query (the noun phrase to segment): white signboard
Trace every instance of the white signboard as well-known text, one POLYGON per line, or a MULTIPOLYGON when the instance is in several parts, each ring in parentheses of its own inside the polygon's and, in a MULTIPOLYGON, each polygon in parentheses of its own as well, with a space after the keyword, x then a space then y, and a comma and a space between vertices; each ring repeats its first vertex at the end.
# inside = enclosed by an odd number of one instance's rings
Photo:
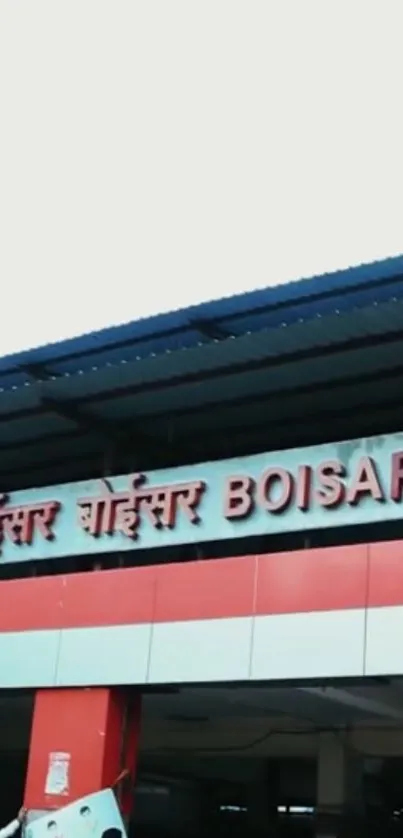
POLYGON ((82 798, 67 806, 57 810, 49 812, 28 824, 25 834, 26 838, 127 838, 126 832, 113 790, 107 789, 82 798))

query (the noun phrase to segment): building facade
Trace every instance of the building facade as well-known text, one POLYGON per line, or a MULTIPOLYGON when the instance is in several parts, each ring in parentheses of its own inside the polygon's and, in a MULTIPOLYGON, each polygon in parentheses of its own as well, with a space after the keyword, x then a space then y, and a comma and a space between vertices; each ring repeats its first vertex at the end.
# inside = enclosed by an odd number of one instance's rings
MULTIPOLYGON (((141 731, 144 694, 210 685, 234 690, 286 684, 312 691, 403 676, 403 655, 399 638, 403 625, 403 543, 402 539, 403 441, 400 426, 403 260, 390 261, 188 310, 115 330, 4 360, 0 369, 2 484, 9 493, 1 496, 0 686, 3 691, 35 691, 25 796, 31 816, 115 783, 124 813, 130 815, 141 731)), ((325 730, 320 730, 323 751, 318 783, 318 806, 332 816, 344 808, 348 760, 325 730)), ((389 704, 389 714, 403 724, 401 710, 389 704)))

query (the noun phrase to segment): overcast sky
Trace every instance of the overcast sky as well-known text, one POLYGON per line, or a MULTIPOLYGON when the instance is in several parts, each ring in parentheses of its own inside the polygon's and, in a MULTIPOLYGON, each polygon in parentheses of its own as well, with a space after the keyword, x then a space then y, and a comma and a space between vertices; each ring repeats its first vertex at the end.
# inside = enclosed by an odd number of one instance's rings
POLYGON ((403 252, 402 33, 403 3, 399 0, 173 0, 0 0, 0 200, 1 354, 187 304, 403 252))

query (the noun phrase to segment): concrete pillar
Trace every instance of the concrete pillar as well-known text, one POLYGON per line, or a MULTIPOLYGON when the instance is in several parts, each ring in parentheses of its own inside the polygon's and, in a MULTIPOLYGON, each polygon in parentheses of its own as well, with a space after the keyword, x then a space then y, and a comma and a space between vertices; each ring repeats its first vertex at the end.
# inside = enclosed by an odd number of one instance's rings
POLYGON ((325 838, 349 834, 351 829, 356 830, 357 824, 361 821, 364 814, 363 787, 363 759, 348 748, 346 742, 335 734, 323 734, 320 738, 317 772, 316 835, 325 838))
POLYGON ((133 781, 137 762, 140 722, 141 695, 131 701, 124 690, 100 687, 90 688, 37 690, 35 700, 24 801, 28 814, 28 822, 44 811, 60 808, 82 797, 113 785, 126 768, 131 777, 131 784, 121 784, 117 790, 123 816, 129 815, 133 797, 133 781))

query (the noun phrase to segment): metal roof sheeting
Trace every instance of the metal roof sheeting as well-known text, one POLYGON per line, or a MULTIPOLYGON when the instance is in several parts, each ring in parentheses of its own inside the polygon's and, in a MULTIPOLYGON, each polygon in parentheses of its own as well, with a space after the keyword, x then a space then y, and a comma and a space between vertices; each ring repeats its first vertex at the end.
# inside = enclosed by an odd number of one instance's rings
POLYGON ((109 391, 124 390, 126 386, 144 391, 156 384, 161 387, 164 382, 183 379, 191 380, 205 374, 210 375, 218 371, 222 373, 227 369, 258 364, 262 360, 306 352, 340 344, 356 339, 396 332, 403 328, 403 298, 361 310, 359 318, 356 311, 317 318, 288 326, 245 334, 239 337, 166 354, 163 358, 156 356, 130 362, 122 361, 117 372, 117 365, 107 365, 104 369, 70 375, 53 381, 51 389, 56 398, 66 395, 66 378, 68 378, 68 397, 80 399, 86 396, 92 398, 99 393, 104 394, 109 391))
POLYGON ((26 367, 46 368, 43 378, 75 375, 111 365, 129 364, 133 362, 197 347, 209 347, 219 342, 225 344, 228 340, 259 332, 281 332, 281 328, 309 322, 313 331, 317 331, 313 320, 369 307, 376 303, 381 304, 393 299, 403 299, 403 255, 393 258, 324 275, 245 293, 134 321, 75 338, 6 356, 0 359, 0 391, 29 386, 34 382, 26 367))
MULTIPOLYGON (((129 395, 141 397, 150 392, 158 392, 161 398, 162 391, 184 385, 199 384, 208 379, 212 381, 241 375, 244 370, 257 375, 260 368, 265 367, 267 377, 273 367, 278 374, 278 363, 310 357, 310 365, 315 367, 315 356, 322 354, 320 364, 328 363, 322 355, 330 350, 334 354, 338 347, 346 349, 348 345, 385 336, 397 336, 403 331, 403 296, 384 303, 375 302, 369 307, 325 316, 317 315, 310 320, 245 334, 241 336, 181 350, 130 361, 123 360, 116 364, 109 363, 103 367, 45 378, 42 382, 36 381, 13 386, 0 392, 0 417, 16 417, 20 411, 37 410, 39 399, 46 398, 79 403, 106 402, 129 395)), ((376 360, 369 346, 365 351, 376 367, 376 360)), ((378 346, 375 353, 383 354, 378 346)))

